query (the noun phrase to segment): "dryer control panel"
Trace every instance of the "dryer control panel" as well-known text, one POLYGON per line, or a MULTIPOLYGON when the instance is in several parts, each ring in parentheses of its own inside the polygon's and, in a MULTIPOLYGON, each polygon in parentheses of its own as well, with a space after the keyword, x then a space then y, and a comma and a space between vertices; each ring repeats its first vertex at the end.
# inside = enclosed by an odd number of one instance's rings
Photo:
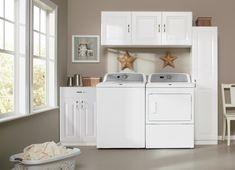
POLYGON ((155 83, 155 82, 158 83, 162 82, 166 83, 169 82, 173 82, 171 83, 176 82, 189 83, 190 81, 190 76, 188 74, 182 73, 155 73, 150 75, 149 80, 148 82, 155 83))

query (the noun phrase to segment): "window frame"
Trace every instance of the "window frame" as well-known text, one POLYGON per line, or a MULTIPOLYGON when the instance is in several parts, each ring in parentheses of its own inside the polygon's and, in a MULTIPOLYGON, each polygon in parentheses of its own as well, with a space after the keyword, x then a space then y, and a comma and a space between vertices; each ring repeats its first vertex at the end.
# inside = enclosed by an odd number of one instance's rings
MULTIPOLYGON (((57 26, 58 9, 57 5, 52 2, 49 0, 30 0, 32 5, 30 5, 30 22, 33 24, 30 24, 30 41, 33 43, 30 43, 30 109, 29 107, 30 113, 38 113, 46 111, 44 110, 49 110, 54 108, 58 108, 57 93, 57 88, 58 90, 57 83, 57 32, 58 24, 57 26), (49 30, 48 29, 48 13, 46 13, 46 22, 47 20, 46 33, 42 35, 46 35, 46 44, 48 45, 46 48, 46 57, 44 58, 37 56, 34 55, 34 49, 33 45, 34 41, 33 42, 34 26, 34 12, 33 10, 35 5, 41 9, 40 5, 44 3, 48 5, 55 13, 55 28, 54 32, 55 46, 54 53, 55 51, 54 62, 54 95, 55 93, 54 100, 54 106, 49 106, 48 104, 49 88, 48 90, 49 84, 49 78, 48 80, 49 73, 49 69, 48 71, 49 65, 49 61, 50 59, 48 55, 48 50, 49 42, 47 35, 49 30), (34 58, 45 59, 46 63, 46 103, 45 107, 37 107, 37 109, 34 108, 33 103, 33 60, 34 58)), ((41 34, 40 30, 35 32, 41 34)))
MULTIPOLYGON (((3 17, 0 17, 3 21, 7 20, 9 22, 14 24, 14 51, 4 50, 6 49, 0 49, 0 52, 13 55, 14 59, 14 70, 13 72, 14 76, 13 83, 14 81, 13 88, 13 112, 6 113, 0 114, 0 122, 4 122, 22 117, 25 117, 39 113, 58 108, 57 93, 58 88, 57 75, 57 33, 58 27, 57 23, 58 13, 58 6, 49 0, 25 0, 25 11, 26 9, 25 16, 25 86, 26 84, 25 91, 25 112, 20 114, 19 105, 19 99, 20 101, 19 92, 19 75, 18 71, 19 67, 19 59, 22 54, 20 54, 20 47, 17 38, 19 38, 19 34, 17 36, 17 30, 19 33, 20 22, 19 17, 16 15, 20 7, 18 6, 16 10, 16 4, 19 3, 19 0, 14 0, 15 4, 14 9, 14 21, 8 20, 4 17, 5 3, 3 7, 3 17), (46 4, 52 8, 55 14, 55 27, 54 40, 55 42, 54 57, 54 106, 50 106, 44 107, 40 109, 34 110, 33 107, 33 49, 33 11, 34 1, 40 1, 46 4)), ((5 33, 4 31, 3 38, 5 44, 5 33)), ((49 92, 47 87, 47 97, 49 92)), ((46 83, 48 83, 48 79, 47 77, 46 83)), ((3 32, 5 29, 4 24, 3 32)), ((47 43, 49 46, 48 42, 47 43)))
POLYGON ((19 108, 19 103, 20 99, 19 94, 19 79, 20 75, 18 71, 19 71, 20 57, 24 56, 25 60, 25 85, 27 85, 29 81, 29 77, 27 73, 29 72, 29 67, 27 67, 29 63, 29 59, 28 46, 27 46, 29 35, 28 37, 27 33, 29 30, 29 19, 28 15, 29 11, 29 1, 25 0, 25 25, 21 24, 20 21, 19 14, 20 8, 20 4, 19 0, 14 0, 14 21, 7 19, 5 15, 5 4, 6 0, 4 0, 3 3, 3 17, 0 17, 0 18, 3 22, 3 49, 0 49, 1 53, 13 55, 13 77, 14 75, 13 82, 13 112, 11 112, 0 114, 0 120, 3 119, 10 117, 17 117, 22 115, 29 114, 29 90, 25 90, 25 102, 24 111, 26 113, 21 113, 19 108), (14 46, 13 51, 5 49, 5 22, 9 22, 9 23, 13 24, 14 30, 14 46), (20 53, 19 38, 19 34, 20 26, 24 26, 25 28, 25 49, 24 54, 20 53))

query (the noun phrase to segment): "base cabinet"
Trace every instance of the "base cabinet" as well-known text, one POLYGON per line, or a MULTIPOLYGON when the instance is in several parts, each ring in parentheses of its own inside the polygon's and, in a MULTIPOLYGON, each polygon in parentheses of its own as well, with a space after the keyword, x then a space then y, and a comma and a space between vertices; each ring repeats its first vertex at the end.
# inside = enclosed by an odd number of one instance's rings
POLYGON ((61 87, 60 92, 61 95, 60 100, 60 142, 66 145, 95 145, 96 143, 96 107, 96 93, 95 88, 75 87, 61 87))
POLYGON ((195 144, 218 144, 218 77, 218 68, 217 63, 218 65, 217 48, 217 27, 194 27, 193 30, 193 44, 192 48, 193 68, 193 75, 192 73, 193 78, 196 83, 195 96, 195 144))

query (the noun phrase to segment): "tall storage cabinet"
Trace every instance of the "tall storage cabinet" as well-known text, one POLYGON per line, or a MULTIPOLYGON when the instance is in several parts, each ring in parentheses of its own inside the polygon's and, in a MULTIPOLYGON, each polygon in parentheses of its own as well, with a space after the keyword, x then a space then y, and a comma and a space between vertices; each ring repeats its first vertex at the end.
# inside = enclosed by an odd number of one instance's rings
POLYGON ((95 88, 91 87, 61 87, 60 90, 60 142, 66 145, 96 145, 96 92, 95 88))
POLYGON ((193 30, 192 59, 193 57, 193 75, 192 73, 193 78, 196 83, 195 96, 195 144, 217 144, 218 139, 218 77, 218 69, 217 62, 218 58, 217 45, 217 27, 194 27, 193 30))

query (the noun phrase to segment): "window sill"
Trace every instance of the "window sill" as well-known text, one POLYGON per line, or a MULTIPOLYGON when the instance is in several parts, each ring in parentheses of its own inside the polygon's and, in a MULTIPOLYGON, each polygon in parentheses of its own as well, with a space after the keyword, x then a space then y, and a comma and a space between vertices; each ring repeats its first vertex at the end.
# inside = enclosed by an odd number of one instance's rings
POLYGON ((57 105, 56 107, 52 107, 38 110, 34 111, 33 113, 21 115, 14 115, 3 118, 0 118, 0 123, 6 122, 22 118, 28 117, 42 113, 53 110, 59 109, 59 108, 57 105))

